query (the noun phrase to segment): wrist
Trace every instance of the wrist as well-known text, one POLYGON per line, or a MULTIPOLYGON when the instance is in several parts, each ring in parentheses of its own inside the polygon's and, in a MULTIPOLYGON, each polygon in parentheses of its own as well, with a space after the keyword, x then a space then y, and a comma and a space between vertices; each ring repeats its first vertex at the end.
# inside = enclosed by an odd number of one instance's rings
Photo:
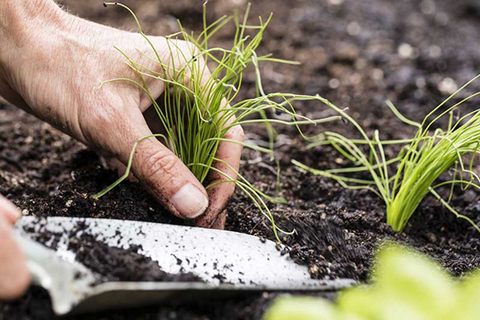
POLYGON ((3 0, 0 9, 0 32, 2 32, 2 36, 12 34, 21 31, 20 28, 22 29, 26 28, 28 23, 34 23, 39 20, 51 19, 55 19, 64 13, 53 0, 31 0, 27 1, 9 0, 3 0))

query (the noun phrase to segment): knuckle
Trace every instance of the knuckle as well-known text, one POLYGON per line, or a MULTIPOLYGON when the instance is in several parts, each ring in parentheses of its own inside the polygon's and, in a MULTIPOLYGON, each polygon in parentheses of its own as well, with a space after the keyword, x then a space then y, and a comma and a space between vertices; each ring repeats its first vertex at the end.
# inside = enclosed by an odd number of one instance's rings
POLYGON ((89 108, 89 110, 81 113, 79 117, 79 132, 80 140, 99 147, 108 149, 109 146, 105 145, 105 139, 106 135, 100 135, 98 131, 104 132, 108 132, 109 135, 113 133, 115 129, 122 126, 122 121, 116 109, 111 106, 103 106, 96 108, 89 108))
POLYGON ((97 128, 108 127, 110 127, 116 123, 116 118, 117 113, 115 111, 113 107, 106 106, 104 107, 98 108, 93 112, 91 116, 92 116, 91 120, 93 125, 97 128))
POLYGON ((236 126, 236 127, 238 131, 238 137, 239 141, 244 142, 245 140, 245 134, 244 129, 240 126, 236 126))
POLYGON ((178 42, 178 46, 184 55, 188 58, 193 58, 199 54, 200 52, 200 50, 194 43, 183 40, 181 40, 178 42))
POLYGON ((245 140, 245 134, 244 130, 240 125, 236 125, 231 128, 230 129, 225 135, 225 138, 230 139, 236 140, 242 142, 246 141, 245 140))
POLYGON ((146 178, 160 174, 164 175, 164 180, 169 178, 173 176, 172 172, 174 171, 178 164, 178 158, 173 154, 169 152, 162 150, 158 150, 146 156, 140 168, 144 175, 146 175, 146 178))

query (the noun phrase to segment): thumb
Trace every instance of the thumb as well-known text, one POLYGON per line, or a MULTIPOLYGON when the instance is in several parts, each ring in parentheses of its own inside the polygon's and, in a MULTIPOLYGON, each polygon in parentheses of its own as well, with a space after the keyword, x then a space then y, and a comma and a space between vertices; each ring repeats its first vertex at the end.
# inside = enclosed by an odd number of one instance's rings
POLYGON ((26 265, 25 257, 16 243, 14 237, 10 221, 7 221, 0 213, 0 296, 0 300, 10 300, 18 298, 25 292, 29 285, 31 278, 31 276, 26 265))
POLYGON ((17 209, 14 205, 1 195, 0 196, 0 216, 3 213, 6 219, 10 224, 14 224, 18 218, 20 218, 21 214, 18 208, 17 209))
MULTIPOLYGON (((172 152, 153 136, 139 142, 133 156, 132 169, 135 176, 145 185, 146 189, 172 213, 176 216, 183 219, 195 219, 204 213, 209 204, 206 190, 182 161, 172 152)), ((122 132, 115 130, 116 135, 121 134, 121 137, 116 137, 112 150, 117 154, 120 161, 127 165, 132 148, 137 141, 152 134, 140 110, 135 110, 128 119, 125 119, 122 132)))

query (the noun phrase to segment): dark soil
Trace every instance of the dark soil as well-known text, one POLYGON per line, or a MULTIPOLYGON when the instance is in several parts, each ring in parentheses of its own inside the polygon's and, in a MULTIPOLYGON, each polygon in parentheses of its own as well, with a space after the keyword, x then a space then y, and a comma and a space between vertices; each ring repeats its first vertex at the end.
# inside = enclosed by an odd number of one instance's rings
POLYGON ((158 281, 162 282, 183 281, 202 281, 196 276, 189 274, 184 275, 180 274, 176 275, 167 273, 161 270, 156 262, 138 252, 142 250, 141 246, 131 246, 128 250, 111 247, 103 242, 96 240, 92 235, 83 235, 78 239, 71 239, 69 245, 69 249, 77 253, 77 260, 94 272, 98 273, 105 277, 105 281, 158 281))
MULTIPOLYGON (((262 52, 273 52, 279 58, 299 60, 302 66, 263 66, 265 89, 270 92, 280 91, 322 95, 341 107, 348 107, 350 112, 369 133, 378 128, 383 138, 408 138, 414 134, 414 129, 403 124, 394 117, 383 102, 389 98, 406 117, 419 121, 451 92, 478 73, 480 62, 480 44, 478 32, 480 25, 480 7, 475 0, 406 0, 402 1, 386 0, 263 0, 253 1, 252 18, 274 11, 274 19, 265 36, 262 52)), ((288 205, 271 205, 279 227, 296 231, 295 236, 284 236, 284 241, 292 248, 291 254, 297 261, 308 264, 313 277, 349 277, 366 281, 375 250, 382 241, 395 240, 413 247, 433 257, 456 276, 462 276, 480 265, 480 236, 467 222, 457 219, 432 197, 426 197, 405 230, 396 234, 385 222, 385 206, 373 194, 362 191, 346 191, 328 179, 299 172, 290 162, 292 158, 317 168, 329 168, 345 165, 334 151, 327 147, 308 149, 293 128, 277 127, 282 139, 277 156, 282 169, 281 194, 289 200, 288 205)), ((83 146, 36 119, 8 105, 0 105, 0 191, 19 206, 25 215, 117 218, 178 224, 182 222, 170 216, 138 184, 125 182, 98 202, 89 197, 115 180, 115 173, 103 169, 97 156, 83 146)), ((85 319, 258 319, 276 294, 265 293, 221 301, 200 301, 195 305, 153 308, 90 316, 85 319)), ((184 20, 187 28, 200 28, 202 1, 146 1, 126 1, 138 14, 148 32, 156 34, 168 34, 176 31, 173 21, 177 18, 184 20)), ((227 229, 273 239, 270 226, 244 194, 238 190, 228 207, 227 229)), ((258 188, 270 194, 275 194, 275 164, 255 151, 244 152, 241 173, 258 188)), ((134 29, 134 23, 122 10, 104 9, 97 0, 82 1, 64 0, 71 11, 89 19, 119 27, 134 29)), ((23 299, 15 303, 0 303, 0 319, 51 319, 48 315, 42 318, 40 312, 49 308, 33 288, 23 299)), ((451 205, 480 224, 480 207, 478 190, 456 191, 451 205)), ((298 111, 312 118, 333 114, 321 105, 306 103, 297 106, 298 111)), ((347 123, 333 123, 321 127, 305 128, 309 134, 326 129, 352 136, 355 132, 347 123)), ((212 19, 230 11, 234 1, 210 1, 212 19)), ((258 141, 267 140, 262 128, 246 127, 247 139, 258 141)), ((228 46, 228 33, 222 33, 216 44, 228 46)), ((251 73, 246 77, 245 89, 253 84, 254 77, 251 73)), ((241 95, 246 98, 254 93, 253 87, 241 95)), ((466 112, 477 106, 472 103, 461 110, 466 112)), ((479 89, 477 84, 461 96, 479 89)), ((396 149, 388 149, 387 153, 394 154, 396 149)))
MULTIPOLYGON (((98 283, 113 281, 178 282, 203 282, 202 279, 190 273, 171 274, 161 270, 157 262, 146 256, 140 253, 143 249, 142 245, 133 245, 126 249, 111 246, 100 240, 88 232, 88 221, 79 220, 72 229, 62 231, 62 233, 53 233, 45 229, 46 220, 41 218, 22 228, 28 233, 31 238, 54 250, 58 250, 58 245, 62 237, 66 235, 68 240, 68 250, 75 253, 75 259, 95 273, 100 276, 98 283)), ((121 230, 117 230, 117 234, 121 236, 121 230)))

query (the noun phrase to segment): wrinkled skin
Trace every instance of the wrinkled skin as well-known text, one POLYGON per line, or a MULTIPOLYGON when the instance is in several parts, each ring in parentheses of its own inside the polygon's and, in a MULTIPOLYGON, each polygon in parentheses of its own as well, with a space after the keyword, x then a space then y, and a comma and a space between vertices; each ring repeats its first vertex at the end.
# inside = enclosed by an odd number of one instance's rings
MULTIPOLYGON (((138 139, 152 134, 152 128, 157 128, 146 115, 152 103, 145 93, 131 84, 117 82, 98 86, 103 81, 116 78, 127 78, 139 81, 138 77, 125 63, 125 58, 112 47, 117 46, 132 60, 160 73, 161 67, 144 56, 155 57, 153 50, 141 35, 111 28, 78 18, 63 11, 51 0, 36 0, 26 3, 13 0, 6 0, 0 11, 0 40, 2 44, 0 55, 0 95, 13 104, 36 116, 89 146, 104 156, 112 168, 123 172, 133 145, 138 139)), ((133 160, 132 171, 134 175, 156 199, 177 217, 192 220, 196 226, 224 229, 225 214, 223 210, 234 191, 234 183, 222 183, 206 191, 204 187, 175 155, 155 138, 149 138, 139 144, 133 160)), ((195 48, 185 42, 178 40, 174 51, 169 51, 164 37, 150 37, 160 56, 161 62, 168 63, 174 56, 176 68, 180 68, 195 54, 195 48)), ((242 148, 240 144, 221 143, 216 156, 238 170, 242 148)), ((2 225, 1 246, 9 245, 12 249, 1 253, 16 259, 16 264, 23 263, 9 234, 8 225, 14 220, 3 217, 2 225)), ((155 100, 162 94, 165 85, 160 81, 147 77, 147 85, 155 100)), ((243 129, 237 126, 229 130, 225 138, 243 141, 243 129)), ((236 178, 236 174, 223 165, 216 166, 232 178, 236 178)), ((210 181, 226 178, 212 175, 210 181)), ((0 264, 0 284, 4 266, 0 264)), ((204 63, 202 59, 196 59, 201 68, 204 63)), ((206 72, 202 84, 210 77, 206 72)))

